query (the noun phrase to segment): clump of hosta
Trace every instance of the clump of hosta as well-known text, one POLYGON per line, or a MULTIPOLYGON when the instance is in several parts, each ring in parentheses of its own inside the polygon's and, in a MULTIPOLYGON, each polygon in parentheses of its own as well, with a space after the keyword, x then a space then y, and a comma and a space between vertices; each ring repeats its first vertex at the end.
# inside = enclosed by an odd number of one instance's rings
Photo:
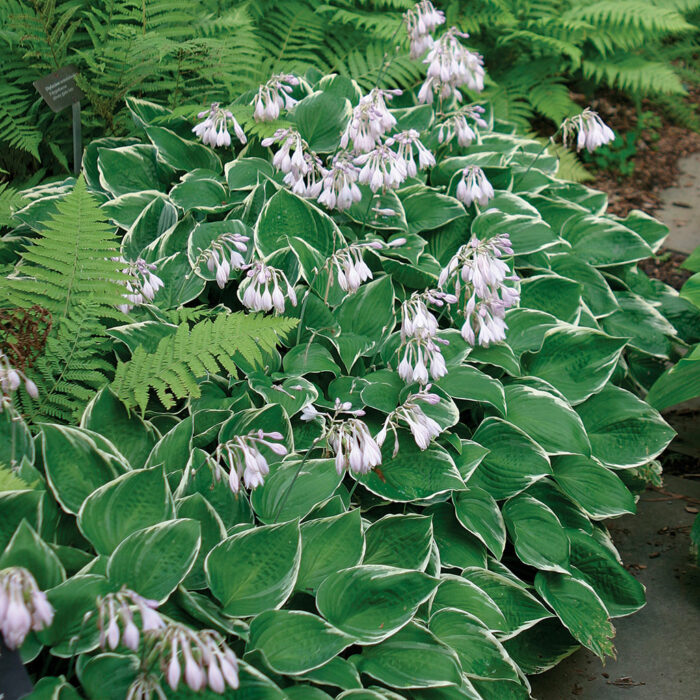
POLYGON ((601 146, 613 141, 615 137, 614 132, 603 121, 597 113, 589 108, 585 108, 580 114, 567 118, 560 127, 563 141, 565 146, 575 138, 576 142, 576 150, 580 151, 585 148, 589 153, 601 146))
POLYGON ((10 649, 16 649, 20 647, 31 630, 39 631, 51 625, 54 617, 54 611, 44 592, 40 590, 33 575, 24 567, 11 567, 0 571, 0 629, 5 645, 10 649))
POLYGON ((414 59, 420 58, 434 43, 432 32, 439 26, 445 22, 444 12, 437 10, 429 0, 422 0, 404 14, 404 19, 410 43, 410 57, 414 59))
POLYGON ((336 399, 335 409, 333 413, 318 410, 313 404, 309 404, 302 410, 301 419, 305 421, 319 421, 323 427, 319 441, 324 441, 335 457, 335 465, 338 474, 342 474, 348 468, 355 474, 365 474, 381 464, 382 458, 380 447, 367 426, 360 418, 366 413, 361 409, 353 410, 351 404, 336 399))
POLYGON ((117 306, 120 311, 127 313, 135 306, 153 301, 158 290, 164 286, 163 281, 154 273, 157 269, 156 264, 147 262, 142 258, 132 261, 127 261, 122 257, 113 259, 125 265, 122 271, 128 278, 122 282, 127 291, 123 296, 129 302, 117 306))
POLYGON ((273 121, 278 118, 282 109, 291 110, 298 101, 291 96, 294 86, 299 85, 299 79, 291 74, 278 74, 272 76, 265 84, 260 86, 252 102, 254 106, 254 118, 258 121, 273 121))
POLYGON ((246 276, 239 288, 240 299, 244 306, 254 311, 269 311, 273 310, 283 314, 287 300, 293 306, 297 306, 297 298, 293 287, 289 282, 284 272, 261 261, 257 261, 248 266, 246 276))
POLYGON ((476 126, 484 129, 488 128, 488 124, 483 118, 484 108, 479 105, 468 105, 461 108, 453 114, 449 115, 439 124, 438 133, 438 139, 439 143, 446 144, 451 142, 456 136, 458 145, 462 147, 468 147, 476 139, 478 134, 475 128, 470 125, 468 119, 472 120, 476 126))
POLYGON ((124 587, 119 592, 107 594, 97 600, 98 614, 99 643, 102 648, 116 649, 120 643, 134 651, 138 649, 141 638, 141 633, 159 629, 165 626, 165 621, 157 611, 158 601, 147 599, 135 592, 124 587), (133 614, 138 611, 138 618, 133 614))
POLYGON ((462 170, 461 177, 456 188, 456 197, 466 205, 468 206, 475 202, 481 206, 485 206, 494 196, 494 191, 483 170, 477 166, 470 165, 462 170))
POLYGON ((212 147, 227 147, 231 145, 232 141, 228 126, 232 126, 235 134, 240 143, 245 144, 247 140, 245 133, 231 111, 221 108, 219 103, 212 103, 210 109, 198 113, 198 119, 204 119, 191 130, 201 139, 203 143, 212 147))
POLYGON ((430 384, 418 392, 410 394, 401 406, 389 413, 380 432, 375 440, 380 447, 385 443, 389 430, 393 432, 395 440, 393 456, 397 455, 399 450, 398 431, 402 424, 408 427, 412 434, 416 443, 421 450, 426 450, 430 444, 442 431, 441 426, 433 419, 426 415, 421 404, 435 405, 440 402, 440 397, 436 394, 430 392, 430 384))
POLYGON ((283 435, 277 431, 266 432, 261 430, 250 431, 247 435, 236 436, 225 442, 218 444, 213 454, 207 456, 206 461, 212 472, 215 481, 227 480, 230 488, 234 493, 238 493, 242 482, 248 490, 254 489, 264 483, 264 478, 269 472, 269 465, 260 448, 264 447, 281 457, 285 456, 289 450, 279 441, 283 440, 283 435))
POLYGON ((6 353, 0 350, 0 413, 12 403, 12 396, 23 383, 28 394, 34 399, 38 398, 39 393, 36 384, 30 379, 26 375, 23 371, 12 364, 6 353))
POLYGON ((508 234, 500 234, 484 242, 474 237, 459 249, 442 271, 439 280, 439 286, 451 290, 461 303, 458 313, 464 317, 461 333, 463 338, 471 345, 478 344, 485 346, 505 340, 506 329, 505 312, 519 302, 519 290, 513 285, 518 279, 502 259, 503 255, 514 255, 508 234))

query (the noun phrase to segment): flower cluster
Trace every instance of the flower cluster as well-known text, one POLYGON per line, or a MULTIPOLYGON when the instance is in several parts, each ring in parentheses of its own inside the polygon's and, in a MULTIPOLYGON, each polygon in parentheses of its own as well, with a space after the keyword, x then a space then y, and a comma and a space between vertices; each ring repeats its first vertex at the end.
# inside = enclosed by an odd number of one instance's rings
POLYGON ((397 431, 401 423, 405 423, 410 430, 418 447, 422 450, 427 449, 433 439, 437 437, 442 431, 441 426, 433 419, 426 415, 420 403, 422 402, 431 405, 439 404, 440 398, 436 393, 430 393, 430 384, 418 392, 409 395, 403 405, 396 409, 388 415, 382 428, 377 437, 377 443, 381 446, 385 441, 389 430, 393 430, 395 441, 393 456, 397 455, 399 447, 397 431))
POLYGON ((434 41, 431 34, 437 27, 445 22, 445 16, 443 12, 436 9, 429 0, 421 0, 411 9, 404 13, 404 20, 410 42, 410 58, 416 59, 421 57, 433 45, 434 41))
POLYGON ((456 302, 456 296, 433 290, 421 294, 416 292, 402 305, 401 339, 403 356, 398 367, 399 376, 407 383, 417 382, 424 385, 429 383, 430 378, 438 379, 447 373, 445 361, 440 348, 440 344, 447 344, 447 341, 438 337, 438 321, 427 306, 426 301, 438 306, 456 302))
POLYGON ((349 122, 341 137, 340 145, 342 149, 347 149, 351 141, 353 151, 358 154, 370 152, 381 142, 383 136, 397 125, 396 119, 387 108, 386 101, 400 95, 402 91, 397 89, 389 90, 374 88, 368 94, 361 97, 353 112, 349 122))
POLYGON ((278 313, 284 313, 287 298, 293 306, 297 306, 297 298, 293 287, 289 282, 283 271, 272 267, 261 261, 248 265, 246 277, 239 287, 239 293, 242 304, 253 311, 270 311, 274 308, 278 313))
POLYGON ((322 437, 334 455, 337 474, 341 474, 349 467, 351 471, 357 474, 366 474, 373 468, 381 464, 382 458, 380 447, 370 433, 368 427, 359 417, 364 415, 364 410, 353 410, 350 402, 342 402, 336 398, 334 414, 320 411, 310 403, 302 410, 301 419, 307 421, 319 420, 322 424, 322 437), (349 414, 351 417, 339 417, 341 413, 349 414))
POLYGON ((353 203, 359 202, 362 198, 361 192, 356 183, 360 172, 359 168, 350 161, 346 154, 339 154, 334 157, 331 167, 325 171, 322 184, 323 190, 318 198, 318 202, 325 205, 330 209, 336 209, 341 212, 349 209, 353 203))
POLYGON ((237 689, 239 685, 238 670, 238 661, 234 653, 226 644, 222 635, 213 630, 205 629, 196 632, 182 624, 170 622, 167 626, 158 631, 153 650, 152 655, 158 659, 167 683, 173 691, 177 691, 181 680, 193 691, 198 692, 208 686, 213 691, 220 694, 225 692, 227 687, 237 689))
POLYGON ((123 588, 118 593, 110 593, 98 599, 97 604, 99 615, 98 621, 99 637, 99 644, 104 649, 108 647, 113 651, 122 641, 123 645, 134 651, 138 649, 140 641, 140 632, 134 617, 134 609, 139 613, 142 631, 147 632, 165 627, 165 622, 156 609, 158 605, 157 601, 144 598, 137 593, 127 588, 123 588))
POLYGON ((38 631, 52 624, 54 613, 52 606, 48 601, 45 593, 39 589, 33 575, 24 567, 11 567, 0 571, 0 629, 2 633, 5 645, 10 649, 17 649, 22 645, 30 630, 38 631))
POLYGON ((564 145, 567 145, 576 133, 576 150, 581 151, 584 147, 590 153, 599 147, 613 141, 615 137, 614 131, 607 126, 596 112, 587 108, 579 114, 568 118, 561 125, 562 136, 564 145))
POLYGON ((403 160, 408 177, 415 177, 417 173, 418 169, 425 169, 434 166, 436 162, 434 155, 420 142, 420 135, 418 131, 414 129, 409 129, 387 139, 386 143, 389 147, 398 144, 398 150, 397 154, 400 160, 403 160), (418 154, 418 166, 416 166, 413 149, 415 148, 418 154))
POLYGON ((473 120, 477 126, 484 128, 488 128, 488 123, 482 118, 485 109, 479 105, 469 105, 462 108, 455 113, 448 117, 439 125, 438 132, 438 139, 439 143, 450 143, 456 136, 459 147, 468 147, 477 137, 477 133, 467 120, 469 118, 473 120))
POLYGON ((265 147, 269 147, 276 143, 282 144, 273 157, 273 165, 285 174, 284 181, 294 193, 307 198, 315 198, 319 196, 324 186, 323 180, 325 173, 322 163, 318 157, 308 149, 308 145, 295 128, 277 129, 273 136, 262 139, 261 144, 265 147))
POLYGON ((494 196, 494 191, 483 170, 479 167, 471 165, 463 169, 461 178, 456 189, 456 197, 466 205, 469 206, 472 202, 476 202, 481 206, 485 206, 494 196))
POLYGON ((200 253, 200 258, 205 261, 209 271, 215 274, 217 285, 223 289, 230 277, 232 271, 242 269, 245 264, 244 254, 246 253, 249 237, 238 233, 223 233, 212 242, 209 247, 200 253))
POLYGON ((287 454, 287 448, 278 442, 284 438, 281 433, 276 431, 268 432, 259 430, 250 432, 246 435, 238 436, 218 445, 213 455, 208 455, 206 460, 213 473, 215 481, 219 481, 228 476, 229 487, 234 493, 238 493, 242 479, 246 488, 253 489, 263 484, 264 478, 269 472, 269 468, 267 460, 260 450, 262 445, 281 457, 287 454))
POLYGON ((465 86, 470 90, 478 92, 483 91, 485 72, 483 66, 483 58, 478 54, 468 50, 461 44, 459 37, 466 38, 469 34, 461 33, 453 26, 435 41, 423 62, 428 65, 427 77, 418 94, 419 102, 431 104, 436 95, 443 99, 454 97, 458 102, 462 100, 462 95, 459 88, 465 86))
POLYGON ((339 250, 330 257, 327 264, 331 269, 335 268, 337 281, 342 290, 351 294, 357 291, 363 282, 373 278, 372 272, 363 259, 362 255, 365 249, 379 250, 400 247, 406 243, 406 239, 401 237, 387 243, 377 240, 351 244, 347 247, 339 250))
POLYGON ((244 144, 248 141, 245 134, 231 111, 220 108, 220 103, 212 103, 210 109, 202 111, 197 115, 199 119, 204 119, 191 130, 202 140, 203 143, 212 147, 231 146, 231 136, 228 129, 230 123, 233 127, 236 136, 240 143, 244 144))
POLYGON ((38 398, 39 393, 36 384, 30 379, 19 369, 12 365, 7 355, 0 349, 0 412, 11 403, 11 396, 20 386, 23 382, 27 393, 34 399, 38 398))
POLYGON ((486 241, 481 241, 474 237, 466 244, 461 247, 442 271, 439 280, 439 287, 448 286, 454 290, 455 296, 463 298, 466 302, 460 312, 466 318, 461 329, 462 337, 471 345, 478 343, 484 346, 504 340, 506 330, 505 313, 507 309, 517 304, 519 300, 519 291, 514 287, 508 286, 507 282, 517 281, 517 276, 511 275, 508 267, 502 259, 503 255, 512 255, 513 251, 508 234, 500 234, 486 241))
POLYGON ((139 258, 135 261, 130 262, 121 257, 112 259, 127 266, 121 270, 129 278, 123 282, 127 292, 124 296, 128 303, 121 304, 117 308, 124 313, 128 313, 134 306, 153 301, 158 290, 164 286, 163 282, 155 273, 157 266, 153 263, 147 263, 143 258, 139 258))
POLYGON ((296 76, 289 74, 278 74, 272 76, 266 83, 259 88, 251 103, 254 107, 254 118, 258 121, 273 121, 279 117, 281 109, 290 110, 298 101, 291 96, 294 86, 299 85, 299 80, 296 76))

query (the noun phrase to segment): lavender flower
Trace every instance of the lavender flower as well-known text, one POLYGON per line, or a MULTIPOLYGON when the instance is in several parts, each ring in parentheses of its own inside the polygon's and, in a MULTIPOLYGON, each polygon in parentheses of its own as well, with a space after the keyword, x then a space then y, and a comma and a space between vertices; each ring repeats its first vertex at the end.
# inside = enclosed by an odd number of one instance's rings
POLYGON ((13 367, 7 355, 0 349, 0 413, 11 403, 11 396, 20 386, 23 381, 27 393, 34 399, 38 398, 39 393, 36 384, 23 373, 20 369, 13 367))
POLYGON ((206 249, 201 250, 197 263, 197 267, 201 261, 205 261, 209 271, 215 274, 217 285, 223 289, 234 270, 242 269, 245 264, 244 254, 246 253, 249 237, 238 233, 226 232, 217 237, 206 249))
POLYGON ((210 109, 202 111, 197 115, 199 119, 204 119, 191 130, 202 140, 203 143, 212 147, 231 146, 231 136, 228 130, 229 123, 233 126, 234 132, 238 140, 243 144, 247 143, 247 139, 240 125, 229 110, 222 109, 219 103, 212 103, 210 109))
POLYGON ((247 275, 239 288, 239 295, 244 306, 255 311, 270 311, 274 308, 279 313, 284 313, 286 298, 295 307, 297 303, 297 298, 294 289, 282 271, 267 265, 261 260, 248 266, 247 275))
POLYGON ((128 313, 133 307, 153 300, 158 290, 164 286, 163 282, 155 273, 157 266, 153 263, 147 263, 142 257, 133 262, 127 261, 122 257, 112 259, 127 266, 121 271, 130 278, 123 282, 127 292, 123 295, 127 302, 116 307, 124 313, 128 313))
POLYGON ((263 484, 264 478, 269 472, 269 467, 266 459, 259 449, 262 445, 281 457, 287 454, 287 448, 278 442, 284 438, 281 433, 276 431, 268 432, 257 430, 242 436, 237 436, 223 443, 218 445, 213 455, 208 455, 207 463, 212 470, 215 480, 219 481, 227 477, 231 490, 235 493, 239 492, 242 479, 246 488, 253 489, 263 484))
POLYGON ((54 613, 53 609, 44 592, 39 589, 33 575, 24 567, 11 567, 0 571, 0 629, 6 646, 10 649, 17 649, 22 645, 30 630, 38 631, 52 624, 54 613))
POLYGON ((393 456, 397 455, 399 447, 397 431, 401 423, 405 423, 410 430, 419 449, 423 450, 427 449, 433 439, 441 433, 442 429, 436 421, 425 414, 419 402, 434 405, 440 402, 440 397, 436 394, 430 392, 430 384, 423 389, 409 395, 403 405, 391 412, 387 417, 383 427, 377 437, 377 443, 381 446, 385 442, 389 429, 394 433, 395 441, 393 456))
POLYGON ((327 265, 335 269, 338 283, 342 290, 351 294, 357 291, 363 282, 373 278, 372 272, 363 259, 363 252, 367 249, 378 250, 399 247, 406 243, 406 238, 398 238, 388 243, 378 240, 356 243, 339 250, 330 257, 327 265))
POLYGON ((140 618, 140 627, 143 632, 160 629, 165 626, 165 622, 156 609, 158 605, 157 601, 144 598, 137 593, 125 587, 116 593, 110 593, 102 597, 98 598, 97 605, 99 613, 98 627, 100 631, 99 642, 102 648, 115 649, 121 641, 125 646, 134 651, 138 649, 140 641, 140 631, 134 617, 134 609, 138 611, 140 618))
POLYGON ((422 0, 411 9, 404 13, 404 20, 410 42, 410 57, 415 60, 424 54, 426 50, 432 47, 433 41, 431 34, 437 27, 445 22, 444 12, 436 9, 429 0, 422 0))
POLYGON ((352 141, 354 153, 366 153, 371 151, 381 142, 381 137, 396 125, 396 119, 389 111, 386 105, 386 100, 391 100, 393 96, 401 94, 401 90, 383 90, 375 87, 369 94, 362 97, 354 110, 346 129, 342 135, 340 145, 345 150, 352 141))
POLYGON ((418 169, 422 170, 431 167, 435 165, 435 158, 431 152, 421 143, 419 131, 412 129, 398 133, 386 140, 386 146, 392 146, 398 143, 398 157, 404 161, 407 174, 411 177, 415 177, 418 169), (414 146, 417 151, 419 163, 416 167, 413 150, 414 146))
POLYGON ((494 191, 483 170, 479 167, 471 165, 462 170, 462 176, 456 188, 456 197, 466 205, 468 206, 475 201, 481 206, 485 206, 490 199, 494 197, 494 191))
POLYGON ((564 146, 568 146, 568 142, 577 132, 576 150, 581 151, 584 147, 590 153, 599 147, 613 141, 615 137, 614 132, 607 126, 596 112, 587 108, 578 115, 567 118, 561 125, 564 146))
POLYGON ((470 105, 461 109, 456 113, 446 119, 439 125, 438 134, 438 139, 440 143, 450 143, 456 135, 459 147, 468 147, 477 137, 477 133, 473 127, 468 123, 467 118, 472 119, 480 128, 488 128, 488 125, 481 115, 485 112, 484 108, 478 105, 470 105))
POLYGON ((447 374, 446 364, 439 345, 448 343, 448 341, 437 337, 424 330, 416 330, 415 334, 405 339, 402 344, 403 356, 398 367, 398 375, 407 383, 417 382, 424 385, 429 383, 430 379, 438 379, 447 374))
POLYGON ((386 144, 380 144, 370 151, 357 156, 354 163, 362 166, 358 179, 361 184, 368 185, 374 194, 381 189, 385 190, 398 188, 408 175, 406 162, 386 144))
POLYGON ((252 102, 254 106, 254 118, 258 121, 273 121, 279 117, 281 109, 291 109, 298 101, 290 96, 294 86, 299 85, 299 80, 296 76, 289 74, 278 74, 272 76, 265 84, 260 87, 252 102))
POLYGON ((330 209, 336 209, 342 211, 349 209, 353 203, 359 202, 362 198, 362 194, 356 183, 359 175, 360 170, 343 155, 334 156, 332 167, 325 171, 323 179, 323 190, 318 198, 318 202, 325 205, 330 209))

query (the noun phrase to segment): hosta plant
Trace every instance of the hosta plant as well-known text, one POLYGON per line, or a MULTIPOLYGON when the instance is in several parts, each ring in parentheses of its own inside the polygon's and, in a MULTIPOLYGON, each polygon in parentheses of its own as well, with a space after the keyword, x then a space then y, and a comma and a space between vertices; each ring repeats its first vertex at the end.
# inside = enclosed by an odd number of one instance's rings
MULTIPOLYGON (((360 89, 351 79, 314 73, 277 76, 259 90, 204 109, 199 124, 139 98, 128 102, 141 139, 98 139, 86 147, 81 178, 28 189, 2 240, 2 361, 0 569, 13 594, 0 592, 0 629, 37 676, 36 697, 144 698, 149 697, 331 698, 528 698, 528 675, 543 672, 583 644, 602 657, 613 654, 614 619, 644 605, 644 590, 622 565, 602 520, 635 511, 635 487, 674 433, 642 397, 667 362, 698 336, 698 312, 665 285, 652 285, 635 264, 658 248, 668 231, 640 211, 623 219, 605 214, 606 195, 557 178, 557 160, 494 118, 488 104, 467 103, 484 79, 479 58, 422 3, 408 24, 416 56, 428 55, 426 82, 412 94, 360 89)), ((583 142, 601 136, 582 116, 583 142)))

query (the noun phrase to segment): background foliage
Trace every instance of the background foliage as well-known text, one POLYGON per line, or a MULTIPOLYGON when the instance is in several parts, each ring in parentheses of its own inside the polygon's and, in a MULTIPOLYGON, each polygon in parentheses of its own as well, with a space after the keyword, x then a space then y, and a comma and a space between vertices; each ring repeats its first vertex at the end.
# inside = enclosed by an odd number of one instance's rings
MULTIPOLYGON (((6 0, 0 8, 0 43, 4 48, 4 80, 0 88, 0 142, 5 143, 0 167, 23 179, 38 170, 35 182, 48 173, 68 172, 70 148, 69 111, 54 116, 42 103, 31 82, 69 62, 81 69, 81 85, 86 92, 83 119, 87 136, 130 134, 133 128, 123 100, 128 93, 191 113, 202 103, 231 100, 280 71, 303 72, 309 67, 354 78, 363 89, 374 84, 386 52, 402 45, 382 80, 385 86, 413 87, 420 81, 421 64, 409 60, 399 30, 401 13, 413 4, 410 0, 250 0, 246 2, 199 0, 182 4, 172 0, 6 0)), ((570 88, 590 92, 601 84, 618 88, 636 97, 655 95, 669 112, 689 121, 693 116, 677 97, 684 93, 684 81, 697 79, 697 33, 700 4, 699 0, 604 0, 586 4, 570 0, 445 0, 436 4, 446 10, 449 23, 457 23, 472 34, 471 43, 484 55, 491 80, 485 92, 500 117, 522 124, 543 116, 557 123, 577 109, 569 95, 570 88)))

